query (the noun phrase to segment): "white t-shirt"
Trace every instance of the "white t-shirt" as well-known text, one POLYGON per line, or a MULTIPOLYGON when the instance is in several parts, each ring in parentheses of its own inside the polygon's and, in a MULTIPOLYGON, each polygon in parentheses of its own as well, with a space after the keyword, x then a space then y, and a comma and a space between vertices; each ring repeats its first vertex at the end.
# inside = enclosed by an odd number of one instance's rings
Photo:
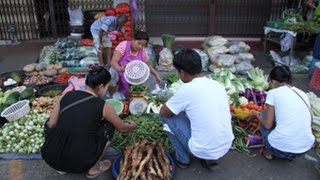
POLYGON ((190 120, 191 132, 191 138, 189 139, 188 146, 194 156, 201 158, 214 160, 218 159, 227 153, 231 146, 234 137, 233 135, 231 123, 231 115, 229 111, 229 107, 227 95, 224 87, 215 81, 204 77, 194 78, 191 82, 182 85, 176 93, 170 98, 166 104, 169 109, 176 115, 184 111, 190 120))
MULTIPOLYGON (((268 140, 271 146, 275 148, 285 152, 296 153, 303 153, 310 149, 314 142, 315 138, 312 133, 311 128, 311 117, 309 110, 306 105, 303 101, 290 87, 286 86, 282 86, 271 90, 267 93, 266 104, 274 106, 275 111, 275 115, 276 127, 271 132, 268 136, 268 140)), ((310 102, 306 94, 298 88, 292 87, 305 101, 310 108, 310 102)))

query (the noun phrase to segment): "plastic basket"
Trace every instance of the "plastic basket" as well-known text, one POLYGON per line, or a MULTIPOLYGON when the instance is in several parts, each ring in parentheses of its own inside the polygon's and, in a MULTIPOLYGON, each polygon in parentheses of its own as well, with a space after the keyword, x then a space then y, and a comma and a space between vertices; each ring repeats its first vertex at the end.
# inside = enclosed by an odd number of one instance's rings
POLYGON ((67 88, 68 84, 53 84, 55 85, 51 85, 41 88, 38 92, 37 90, 37 95, 40 96, 53 97, 57 96, 62 95, 62 92, 67 88), (51 95, 50 93, 51 90, 51 95))
POLYGON ((13 121, 17 120, 26 115, 27 115, 30 110, 29 101, 30 100, 21 100, 23 101, 18 101, 18 102, 13 104, 8 107, 3 111, 2 110, 1 116, 6 118, 9 121, 13 121))
POLYGON ((134 85, 138 85, 144 83, 148 78, 150 74, 150 70, 146 63, 143 62, 139 60, 133 60, 127 64, 125 69, 124 76, 127 82, 134 85))
POLYGON ((313 74, 310 82, 309 85, 311 88, 315 89, 320 91, 320 69, 316 64, 316 67, 313 74))
POLYGON ((116 99, 107 99, 106 102, 107 102, 111 105, 113 106, 116 111, 116 114, 119 115, 121 114, 124 108, 124 106, 122 102, 116 99))
POLYGON ((74 67, 68 68, 68 72, 69 72, 76 75, 80 75, 84 76, 88 74, 89 70, 89 67, 87 66, 82 66, 78 67, 74 67))
MULTIPOLYGON (((113 162, 112 167, 112 172, 111 172, 114 179, 117 179, 119 175, 119 171, 121 158, 122 156, 120 155, 118 156, 117 156, 113 162)), ((171 178, 173 178, 175 173, 176 167, 173 159, 169 153, 166 153, 168 158, 170 162, 171 168, 172 166, 170 173, 171 178)))

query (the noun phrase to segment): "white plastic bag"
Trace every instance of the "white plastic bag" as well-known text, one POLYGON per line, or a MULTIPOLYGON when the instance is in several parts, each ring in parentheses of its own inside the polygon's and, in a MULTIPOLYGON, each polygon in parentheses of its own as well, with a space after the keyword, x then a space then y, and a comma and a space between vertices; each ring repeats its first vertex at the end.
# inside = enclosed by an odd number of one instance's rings
POLYGON ((255 60, 254 56, 250 53, 246 52, 242 53, 236 54, 235 55, 237 58, 235 62, 236 63, 240 63, 244 61, 249 62, 250 64, 250 62, 255 60))
POLYGON ((150 62, 151 62, 153 67, 156 67, 157 66, 157 62, 156 55, 153 49, 153 45, 149 43, 148 44, 146 48, 145 48, 149 57, 150 62))
POLYGON ((202 71, 207 71, 208 69, 209 63, 209 59, 208 54, 203 51, 202 51, 198 49, 194 49, 199 55, 201 58, 202 67, 202 71))
POLYGON ((288 55, 286 56, 284 56, 281 61, 282 61, 282 65, 283 63, 284 65, 289 66, 289 62, 290 63, 290 67, 293 66, 297 65, 301 63, 301 59, 296 57, 291 57, 288 55))
POLYGON ((231 54, 237 54, 245 52, 248 52, 250 50, 250 46, 245 43, 246 42, 238 41, 233 41, 231 42, 226 45, 229 49, 231 54))
POLYGON ((252 64, 250 62, 244 61, 238 64, 234 64, 235 69, 236 69, 235 73, 237 74, 241 74, 243 75, 247 74, 247 72, 253 68, 252 64))
POLYGON ((209 54, 210 62, 218 66, 223 67, 229 67, 233 65, 236 59, 236 57, 232 55, 226 54, 217 54, 219 55, 212 56, 212 59, 209 54))
POLYGON ((295 57, 291 57, 288 55, 284 57, 282 57, 278 54, 275 52, 271 50, 270 49, 270 54, 272 58, 275 63, 275 65, 285 65, 289 66, 289 62, 290 62, 290 66, 294 66, 295 65, 300 64, 301 60, 300 59, 295 57), (290 60, 291 58, 291 62, 290 60))
POLYGON ((160 58, 159 56, 159 63, 158 70, 167 71, 172 71, 174 69, 173 64, 173 58, 174 58, 173 54, 171 50, 166 48, 163 48, 159 54, 160 58))
POLYGON ((71 26, 82 26, 83 24, 83 14, 81 6, 80 6, 77 8, 73 9, 69 7, 68 8, 69 20, 70 20, 69 22, 71 26))
POLYGON ((281 51, 285 51, 283 52, 287 51, 293 46, 294 38, 290 33, 284 33, 286 34, 282 34, 280 37, 281 51))
POLYGON ((111 79, 110 83, 111 81, 111 86, 116 86, 118 84, 119 80, 119 76, 117 72, 114 68, 111 67, 109 70, 109 72, 111 75, 111 79))
POLYGON ((205 44, 211 47, 214 46, 223 46, 229 41, 221 36, 209 36, 211 37, 207 37, 205 41, 205 44))
POLYGON ((211 47, 207 49, 208 55, 209 53, 212 54, 225 54, 229 52, 229 49, 225 46, 213 46, 215 47, 211 47))

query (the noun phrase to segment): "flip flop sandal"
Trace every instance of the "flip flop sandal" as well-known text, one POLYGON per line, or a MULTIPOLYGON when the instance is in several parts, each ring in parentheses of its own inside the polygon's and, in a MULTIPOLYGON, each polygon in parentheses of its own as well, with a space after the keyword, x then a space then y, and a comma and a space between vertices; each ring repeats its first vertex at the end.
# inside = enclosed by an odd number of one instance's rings
POLYGON ((265 149, 262 153, 262 155, 266 158, 264 159, 270 160, 274 159, 273 158, 272 154, 267 150, 265 149))
POLYGON ((95 178, 99 176, 103 173, 109 170, 111 166, 111 161, 109 160, 103 160, 105 161, 100 161, 99 164, 99 170, 96 172, 98 173, 92 174, 87 173, 86 176, 87 178, 91 179, 95 178))
POLYGON ((67 173, 68 172, 61 171, 57 171, 58 174, 62 175, 66 175, 67 173))
POLYGON ((203 168, 205 168, 211 171, 214 171, 218 169, 218 165, 217 161, 213 160, 207 160, 201 159, 200 162, 203 168))

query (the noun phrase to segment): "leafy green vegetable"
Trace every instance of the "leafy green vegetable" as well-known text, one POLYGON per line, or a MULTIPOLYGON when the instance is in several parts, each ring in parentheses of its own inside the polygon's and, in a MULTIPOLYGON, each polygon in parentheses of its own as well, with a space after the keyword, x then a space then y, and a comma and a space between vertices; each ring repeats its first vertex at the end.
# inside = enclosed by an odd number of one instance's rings
POLYGON ((154 142, 159 141, 163 143, 166 148, 171 148, 171 145, 170 145, 166 134, 160 121, 160 120, 159 116, 151 115, 132 116, 134 115, 128 117, 123 121, 131 120, 135 122, 136 122, 137 126, 134 130, 128 133, 121 133, 116 131, 113 138, 111 143, 112 147, 113 147, 119 150, 123 150, 126 147, 134 143, 138 139, 142 140, 146 139, 150 142, 154 142))
POLYGON ((7 94, 2 98, 4 98, 3 100, 4 104, 6 104, 8 106, 17 102, 19 97, 19 92, 11 92, 7 94))
POLYGON ((164 77, 165 78, 163 79, 167 81, 170 86, 171 84, 176 82, 179 81, 179 77, 176 73, 172 73, 172 74, 167 75, 164 77))
POLYGON ((149 87, 148 87, 144 85, 133 85, 129 87, 130 92, 149 92, 149 87))
POLYGON ((166 48, 170 49, 172 48, 172 44, 173 44, 175 40, 175 36, 170 34, 163 34, 162 33, 161 38, 163 42, 163 46, 166 48))
POLYGON ((34 89, 31 87, 26 87, 26 89, 24 89, 20 94, 19 100, 20 98, 20 100, 27 99, 33 96, 34 94, 34 89))

